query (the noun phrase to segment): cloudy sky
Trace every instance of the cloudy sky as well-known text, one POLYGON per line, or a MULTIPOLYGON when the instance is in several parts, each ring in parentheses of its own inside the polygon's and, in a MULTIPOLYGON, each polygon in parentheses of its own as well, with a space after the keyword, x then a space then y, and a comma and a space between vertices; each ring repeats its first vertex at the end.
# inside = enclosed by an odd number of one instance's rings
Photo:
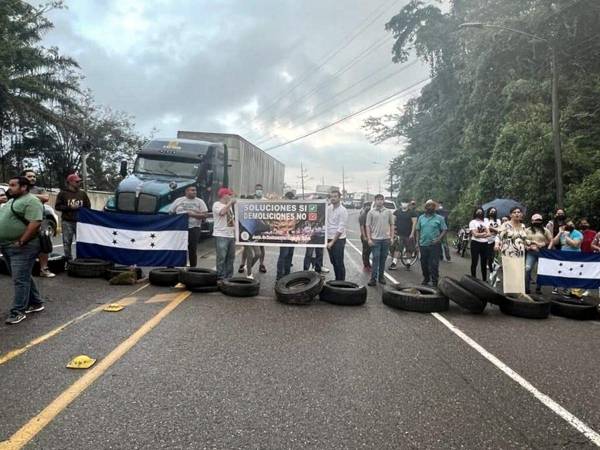
MULTIPOLYGON (((56 28, 45 37, 45 45, 57 45, 63 53, 75 58, 81 66, 85 81, 99 103, 134 115, 139 132, 148 134, 155 127, 160 137, 175 137, 177 130, 224 132, 239 134, 265 150, 320 128, 411 86, 427 77, 427 69, 419 63, 400 65, 391 63, 392 38, 383 26, 408 0, 65 0, 68 8, 50 13, 56 28)), ((322 183, 340 185, 344 166, 348 191, 376 191, 385 184, 386 165, 402 147, 396 142, 375 146, 369 143, 361 126, 366 117, 394 111, 407 100, 405 95, 305 139, 268 151, 286 164, 286 182, 297 188, 301 161, 311 178, 307 183, 309 188, 322 183)), ((418 93, 418 88, 407 91, 409 96, 418 93)))

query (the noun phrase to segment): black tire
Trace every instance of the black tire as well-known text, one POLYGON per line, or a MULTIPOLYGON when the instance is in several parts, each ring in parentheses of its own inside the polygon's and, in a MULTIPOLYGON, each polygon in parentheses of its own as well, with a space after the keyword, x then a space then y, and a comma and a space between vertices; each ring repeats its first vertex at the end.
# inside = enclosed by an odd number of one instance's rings
POLYGON ((149 280, 150 284, 157 286, 168 287, 172 287, 178 284, 181 270, 173 268, 157 268, 159 269, 154 269, 149 272, 149 280))
POLYGON ((227 296, 238 297, 252 297, 258 295, 260 288, 260 284, 258 280, 238 277, 228 279, 224 279, 220 287, 221 292, 227 296))
POLYGON ((323 280, 319 273, 309 271, 301 271, 292 273, 283 277, 275 283, 275 289, 276 298, 279 302, 287 304, 302 305, 311 304, 314 300, 315 296, 321 292, 323 285, 323 280))
MULTIPOLYGON (((65 256, 59 253, 53 252, 48 255, 48 270, 55 274, 64 273, 66 266, 66 260, 65 256)), ((32 276, 39 276, 41 267, 38 257, 35 262, 32 272, 32 276)))
POLYGON ((488 284, 470 275, 464 275, 461 279, 459 283, 463 287, 480 299, 480 300, 499 305, 506 303, 506 297, 498 292, 488 284))
POLYGON ((181 270, 180 275, 179 281, 185 285, 189 289, 195 287, 217 286, 217 272, 213 270, 209 269, 197 268, 189 268, 186 270, 181 270))
POLYGON ((194 293, 208 293, 217 292, 220 290, 219 286, 215 285, 213 286, 205 286, 188 288, 188 290, 194 293))
POLYGON ((443 277, 438 284, 438 288, 442 294, 457 304, 464 309, 474 314, 481 314, 485 309, 487 302, 479 298, 470 292, 457 281, 448 277, 443 277))
POLYGON ((551 306, 550 310, 553 315, 559 316, 576 320, 594 320, 599 318, 599 314, 598 307, 593 303, 582 300, 554 295, 552 296, 542 296, 538 295, 531 297, 543 297, 551 302, 551 306))
POLYGON ((530 301, 520 298, 515 294, 509 294, 505 296, 507 300, 505 304, 500 305, 500 310, 505 314, 523 318, 536 319, 545 319, 550 315, 551 302, 542 296, 533 295, 529 296, 535 301, 530 301))
POLYGON ((107 270, 113 268, 113 263, 104 260, 92 258, 78 258, 71 261, 67 262, 67 273, 69 276, 81 278, 102 278, 107 270))
POLYGON ((332 304, 344 306, 356 306, 363 305, 367 299, 367 290, 366 286, 360 286, 355 283, 347 281, 334 281, 332 280, 325 283, 319 295, 320 300, 332 304))
POLYGON ((440 294, 437 290, 421 286, 401 286, 400 285, 390 287, 386 286, 383 291, 382 298, 383 303, 388 306, 397 309, 422 313, 441 312, 448 310, 449 306, 448 298, 440 294), (410 292, 411 289, 415 289, 419 293, 410 292))
MULTIPOLYGON (((127 272, 132 270, 129 266, 117 265, 112 268, 107 270, 105 274, 105 279, 109 280, 118 275, 124 272, 127 272)), ((137 267, 134 269, 135 271, 137 280, 143 278, 143 272, 141 268, 137 267)))

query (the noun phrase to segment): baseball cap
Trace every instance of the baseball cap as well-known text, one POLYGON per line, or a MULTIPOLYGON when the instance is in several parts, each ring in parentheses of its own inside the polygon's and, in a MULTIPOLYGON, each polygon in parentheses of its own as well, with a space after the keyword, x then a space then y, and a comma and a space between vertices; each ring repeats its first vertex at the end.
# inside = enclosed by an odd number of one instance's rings
POLYGON ((82 180, 80 176, 76 174, 72 174, 67 177, 67 182, 77 182, 82 180))
POLYGON ((532 216, 532 221, 542 221, 543 219, 542 215, 537 213, 532 216))
POLYGON ((218 199, 226 195, 233 195, 233 191, 230 189, 226 187, 221 187, 217 192, 218 199))

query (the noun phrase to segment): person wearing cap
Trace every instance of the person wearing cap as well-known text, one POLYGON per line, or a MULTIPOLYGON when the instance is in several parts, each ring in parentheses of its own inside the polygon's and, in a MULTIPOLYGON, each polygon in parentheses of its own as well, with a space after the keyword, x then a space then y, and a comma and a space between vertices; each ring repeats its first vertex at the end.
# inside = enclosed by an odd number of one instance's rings
MULTIPOLYGON (((537 265, 539 257, 539 252, 541 249, 548 248, 552 239, 552 234, 550 230, 543 226, 543 216, 536 212, 531 218, 531 224, 526 230, 526 249, 525 272, 526 276, 525 283, 526 294, 530 294, 531 274, 533 270, 537 265)), ((536 285, 536 293, 541 293, 541 286, 536 285)))
POLYGON ((439 266, 441 250, 441 242, 447 232, 446 220, 440 215, 436 213, 436 203, 430 199, 425 204, 425 213, 418 217, 415 229, 416 239, 419 245, 421 258, 421 266, 423 277, 422 285, 427 286, 431 282, 434 287, 437 286, 439 275, 439 266))
POLYGON ((81 179, 78 174, 74 173, 67 176, 67 184, 66 188, 61 190, 57 196, 55 205, 55 209, 61 212, 61 220, 63 247, 64 254, 67 260, 72 260, 72 246, 73 240, 76 235, 76 230, 78 214, 79 209, 84 208, 91 208, 91 203, 86 193, 80 189, 81 179))
POLYGON ((214 221, 213 236, 215 238, 216 254, 217 279, 221 280, 233 277, 235 253, 235 227, 234 206, 236 202, 233 191, 226 187, 221 187, 217 193, 218 199, 213 205, 212 209, 214 221))

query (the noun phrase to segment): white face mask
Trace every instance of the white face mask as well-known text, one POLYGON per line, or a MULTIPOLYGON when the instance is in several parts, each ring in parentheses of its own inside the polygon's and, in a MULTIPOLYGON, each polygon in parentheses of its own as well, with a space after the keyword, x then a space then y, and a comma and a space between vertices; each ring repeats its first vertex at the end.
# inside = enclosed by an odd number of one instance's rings
POLYGON ((256 189, 255 194, 257 198, 262 198, 263 194, 263 190, 257 190, 256 189))

